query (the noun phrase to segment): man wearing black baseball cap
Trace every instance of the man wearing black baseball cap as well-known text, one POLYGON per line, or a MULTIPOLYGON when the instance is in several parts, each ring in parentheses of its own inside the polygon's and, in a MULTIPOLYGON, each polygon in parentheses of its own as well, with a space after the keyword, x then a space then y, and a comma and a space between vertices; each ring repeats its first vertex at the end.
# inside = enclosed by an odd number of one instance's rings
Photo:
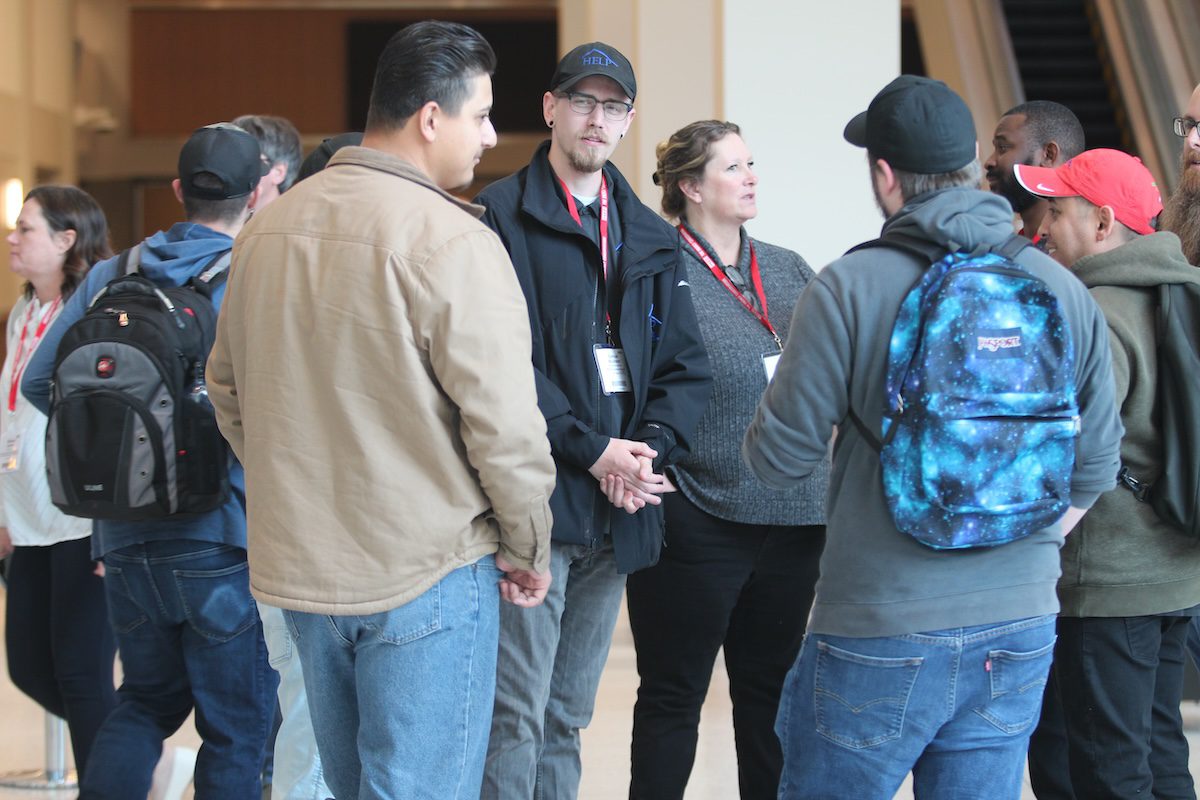
MULTIPOLYGON (((777 489, 790 487, 824 461, 834 427, 839 431, 828 504, 827 542, 806 640, 785 684, 776 726, 785 758, 779 798, 892 797, 911 770, 917 796, 935 798, 1020 797, 1027 741, 1036 721, 1053 649, 1059 550, 1065 534, 1101 492, 1114 487, 1121 430, 1114 399, 1108 342, 1103 316, 1082 285, 1041 251, 1025 246, 1013 259, 1049 287, 1069 324, 1080 424, 1071 479, 1071 509, 1062 520, 1002 546, 956 550, 928 548, 897 528, 885 493, 879 454, 893 326, 902 300, 941 253, 999 246, 1012 236, 1012 209, 1004 198, 981 190, 975 128, 967 104, 943 83, 923 77, 901 76, 884 88, 844 129, 847 142, 866 149, 874 194, 886 218, 882 236, 902 238, 907 247, 879 246, 856 249, 823 269, 798 302, 787 346, 744 442, 744 456, 761 479, 777 489)), ((922 453, 933 460, 942 452, 934 439, 922 453)), ((956 462, 938 464, 952 474, 956 462)))
MULTIPOLYGON (((231 494, 225 505, 206 513, 135 522, 95 520, 91 554, 109 569, 105 585, 123 667, 120 702, 98 731, 92 752, 97 766, 80 777, 81 798, 144 797, 163 743, 195 709, 204 752, 194 771, 197 794, 219 797, 257 797, 261 792, 260 772, 278 678, 269 665, 260 622, 249 590, 243 468, 233 459, 229 471, 231 494)), ((150 236, 137 248, 141 273, 160 286, 178 286, 223 263, 257 200, 259 179, 266 171, 255 137, 227 122, 196 129, 181 149, 173 190, 183 205, 185 221, 150 236)), ((119 256, 96 264, 67 302, 25 371, 21 389, 34 405, 46 413, 57 345, 67 330, 83 316, 92 299, 120 270, 119 256)), ((219 308, 225 297, 225 285, 214 287, 211 301, 219 308)))
POLYGON ((709 371, 683 266, 676 259, 676 233, 640 200, 609 158, 633 122, 637 84, 629 59, 608 43, 592 42, 573 48, 559 64, 541 101, 550 136, 525 169, 486 188, 476 200, 487 208, 483 221, 497 231, 508 249, 526 298, 533 335, 533 364, 556 467, 551 554, 553 581, 543 606, 514 614, 502 607, 496 700, 482 797, 509 800, 576 797, 580 778, 579 730, 588 724, 628 573, 656 563, 662 541, 663 517, 659 494, 668 489, 663 469, 677 458, 704 410, 710 389, 709 371))

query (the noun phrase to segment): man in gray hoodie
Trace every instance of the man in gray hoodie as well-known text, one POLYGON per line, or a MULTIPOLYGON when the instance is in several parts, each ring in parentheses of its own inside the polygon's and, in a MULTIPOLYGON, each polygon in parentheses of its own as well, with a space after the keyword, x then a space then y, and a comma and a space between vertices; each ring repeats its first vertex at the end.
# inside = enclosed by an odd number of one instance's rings
MULTIPOLYGON (((785 684, 776 726, 785 757, 780 797, 891 797, 911 769, 917 794, 925 798, 1019 797, 1028 736, 1036 722, 1053 649, 1060 547, 1067 532, 1100 493, 1115 486, 1121 426, 1114 403, 1110 356, 1103 316, 1082 285, 1036 248, 1024 247, 1014 259, 1053 291, 1069 327, 1080 422, 1071 481, 1071 509, 1061 521, 1002 546, 957 550, 935 550, 898 531, 888 510, 878 454, 863 431, 880 436, 890 338, 901 300, 930 265, 929 260, 897 249, 876 247, 850 253, 822 270, 796 306, 791 337, 744 442, 744 457, 762 480, 781 489, 793 485, 821 464, 835 428, 838 432, 828 506, 827 540, 808 635, 785 684)), ((1002 245, 1011 235, 1012 209, 1005 199, 981 190, 974 122, 965 103, 942 82, 903 75, 884 88, 845 129, 847 142, 867 149, 873 188, 885 217, 884 233, 948 251, 1002 245)))
MULTIPOLYGON (((1200 613, 1200 543, 1164 522, 1125 485, 1103 494, 1062 549, 1063 574, 1057 587, 1062 606, 1052 679, 1046 693, 1044 716, 1030 747, 1030 774, 1039 798, 1195 798, 1181 716, 1185 646, 1191 618, 1200 613)), ((1125 432, 1120 448, 1122 465, 1141 481, 1152 482, 1162 473, 1163 432, 1154 413, 1158 402, 1157 287, 1163 284, 1200 284, 1200 272, 1188 263, 1175 233, 1154 231, 1163 204, 1153 176, 1137 158, 1114 149, 1089 150, 1056 168, 1016 166, 1016 177, 1028 191, 1048 199, 1049 208, 1040 228, 1048 252, 1087 286, 1106 316, 1112 351, 1116 398, 1125 432)))

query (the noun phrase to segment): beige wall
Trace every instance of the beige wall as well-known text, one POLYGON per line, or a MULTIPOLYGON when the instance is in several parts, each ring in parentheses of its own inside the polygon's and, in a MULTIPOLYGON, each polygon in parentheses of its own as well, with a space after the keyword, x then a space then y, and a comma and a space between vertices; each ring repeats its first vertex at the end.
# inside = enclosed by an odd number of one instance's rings
POLYGON ((753 152, 761 182, 758 194, 759 218, 747 227, 755 237, 798 251, 817 270, 855 244, 878 235, 882 219, 873 202, 864 152, 843 141, 842 132, 849 119, 865 109, 876 92, 898 74, 900 61, 899 4, 893 0, 839 0, 836 4, 782 0, 729 0, 724 8, 724 104, 727 116, 741 126, 753 152))
MULTIPOLYGON (((0 128, 0 187, 11 178, 20 179, 27 191, 40 179, 72 183, 76 177, 73 113, 75 77, 74 50, 74 3, 70 0, 0 0, 0 81, 0 118, 5 122, 0 128)), ((17 295, 21 283, 8 271, 8 247, 4 243, 0 248, 5 268, 0 269, 0 316, 6 313, 17 295)))
POLYGON ((844 142, 840 132, 850 117, 863 109, 877 90, 899 72, 899 4, 894 0, 840 0, 836 14, 812 0, 561 0, 560 49, 600 38, 624 51, 634 63, 639 82, 636 123, 614 158, 648 205, 657 210, 660 192, 651 182, 655 145, 683 125, 702 118, 728 118, 742 126, 756 159, 760 177, 759 218, 748 226, 754 236, 797 250, 818 269, 853 244, 877 235, 881 219, 873 204, 862 152, 844 142))

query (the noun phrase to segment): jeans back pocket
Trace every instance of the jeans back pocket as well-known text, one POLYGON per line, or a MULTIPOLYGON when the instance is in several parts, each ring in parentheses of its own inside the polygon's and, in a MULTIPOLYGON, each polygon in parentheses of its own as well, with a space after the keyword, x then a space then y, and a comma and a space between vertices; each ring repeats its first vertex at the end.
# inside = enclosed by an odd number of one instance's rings
POLYGON ((814 688, 815 719, 818 733, 836 743, 852 749, 863 749, 900 738, 909 698, 924 659, 920 657, 887 658, 863 655, 840 649, 822 641, 816 641, 817 655, 814 688))
POLYGON ((1031 727, 1038 717, 1042 706, 1042 700, 1055 645, 1053 638, 1050 643, 1033 651, 1019 652, 998 649, 989 651, 988 660, 990 687, 990 701, 974 711, 1004 733, 1012 735, 1021 733, 1031 727))

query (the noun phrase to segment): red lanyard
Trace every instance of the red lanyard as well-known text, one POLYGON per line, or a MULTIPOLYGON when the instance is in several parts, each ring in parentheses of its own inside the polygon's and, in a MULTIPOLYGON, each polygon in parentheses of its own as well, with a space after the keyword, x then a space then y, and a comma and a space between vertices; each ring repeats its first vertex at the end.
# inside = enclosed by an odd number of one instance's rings
POLYGON ((752 244, 750 244, 750 269, 752 283, 760 305, 761 311, 755 307, 733 283, 724 271, 681 223, 678 227, 681 236, 724 287, 737 298, 748 311, 771 333, 780 349, 784 349, 782 342, 768 317, 768 308, 756 255, 752 244))
MULTIPOLYGON (((600 241, 604 282, 607 286, 608 261, 609 257, 608 244, 608 224, 609 218, 606 180, 602 173, 600 189, 600 212, 599 219, 600 241)), ((568 211, 575 222, 582 227, 582 220, 574 198, 566 183, 560 178, 568 211)), ((611 318, 607 310, 607 303, 605 303, 606 311, 606 330, 611 324, 611 318)))
POLYGON ((35 331, 34 337, 27 352, 25 346, 29 324, 32 320, 34 308, 32 302, 27 308, 22 326, 21 335, 13 361, 14 366, 8 401, 8 409, 10 413, 15 412, 20 382, 23 372, 39 342, 50 323, 54 318, 61 299, 61 295, 53 301, 48 310, 43 316, 35 331))

